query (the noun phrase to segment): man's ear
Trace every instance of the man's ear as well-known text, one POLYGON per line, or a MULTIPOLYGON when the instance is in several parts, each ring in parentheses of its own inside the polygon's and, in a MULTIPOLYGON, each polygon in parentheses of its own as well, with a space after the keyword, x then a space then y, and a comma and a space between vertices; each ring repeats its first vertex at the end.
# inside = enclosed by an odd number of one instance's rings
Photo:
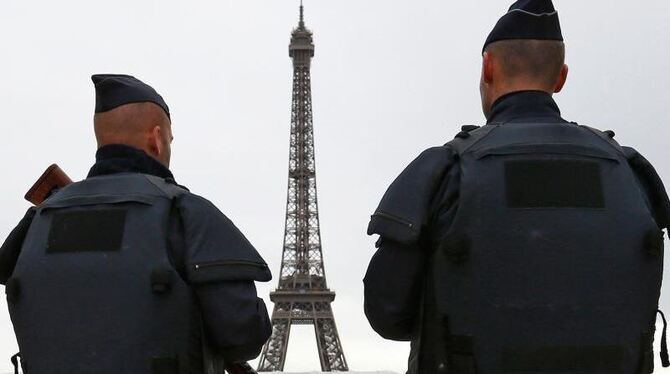
POLYGON ((493 60, 489 52, 484 52, 482 62, 482 75, 484 83, 489 84, 493 83, 494 77, 494 73, 493 60))
POLYGON ((561 69, 559 76, 554 89, 554 92, 557 93, 561 92, 567 80, 569 69, 568 65, 564 64, 561 69))
POLYGON ((163 152, 162 131, 159 125, 155 125, 150 131, 148 135, 148 148, 150 152, 153 157, 158 158, 163 152))

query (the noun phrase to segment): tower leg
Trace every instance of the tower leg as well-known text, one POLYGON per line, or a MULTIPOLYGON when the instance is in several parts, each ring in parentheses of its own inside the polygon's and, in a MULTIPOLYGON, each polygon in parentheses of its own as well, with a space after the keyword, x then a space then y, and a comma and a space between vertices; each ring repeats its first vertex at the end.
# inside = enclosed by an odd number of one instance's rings
POLYGON ((285 363, 291 326, 289 319, 281 318, 283 319, 273 318, 272 321, 273 328, 271 337, 265 345, 263 349, 259 363, 258 370, 260 372, 283 371, 285 363))
POLYGON ((346 362, 334 319, 332 316, 328 318, 320 318, 315 320, 315 329, 317 337, 317 341, 321 363, 322 371, 348 371, 348 366, 346 362))

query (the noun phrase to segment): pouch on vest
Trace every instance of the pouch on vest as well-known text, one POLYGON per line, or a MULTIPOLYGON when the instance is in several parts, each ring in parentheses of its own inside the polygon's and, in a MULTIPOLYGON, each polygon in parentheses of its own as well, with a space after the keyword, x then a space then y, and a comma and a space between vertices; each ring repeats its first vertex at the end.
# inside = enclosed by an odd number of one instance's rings
POLYGON ((236 226, 210 202, 203 198, 192 195, 185 195, 177 200, 177 206, 184 224, 184 231, 186 250, 186 275, 190 284, 199 284, 211 282, 234 281, 247 281, 251 280, 265 282, 271 280, 272 276, 267 264, 253 246, 236 226))
POLYGON ((378 234, 382 237, 404 244, 410 244, 418 242, 423 229, 430 218, 431 206, 435 193, 446 177, 448 173, 454 165, 454 152, 452 148, 443 146, 428 149, 411 162, 389 187, 371 218, 367 231, 368 235, 378 234))

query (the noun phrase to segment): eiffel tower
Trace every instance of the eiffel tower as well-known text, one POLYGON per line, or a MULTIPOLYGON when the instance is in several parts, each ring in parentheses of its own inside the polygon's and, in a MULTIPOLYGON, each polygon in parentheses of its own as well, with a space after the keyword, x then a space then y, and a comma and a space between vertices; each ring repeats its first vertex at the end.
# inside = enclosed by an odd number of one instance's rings
POLYGON ((264 347, 260 358, 258 371, 283 371, 285 363, 290 331, 292 324, 314 325, 319 356, 322 371, 349 371, 338 334, 331 305, 336 294, 327 287, 322 254, 317 198, 311 96, 310 66, 314 51, 312 33, 305 27, 302 2, 301 1, 299 26, 292 33, 289 54, 293 61, 293 91, 291 113, 290 154, 288 180, 288 191, 283 252, 278 288, 269 295, 274 304, 272 316, 273 329, 271 338, 264 347))

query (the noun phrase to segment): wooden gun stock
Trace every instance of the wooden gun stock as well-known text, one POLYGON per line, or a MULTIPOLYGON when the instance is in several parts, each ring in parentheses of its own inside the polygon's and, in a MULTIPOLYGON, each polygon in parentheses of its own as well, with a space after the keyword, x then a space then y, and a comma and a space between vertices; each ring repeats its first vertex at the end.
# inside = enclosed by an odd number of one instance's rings
POLYGON ((25 199, 35 205, 39 205, 43 203, 55 189, 58 189, 67 186, 73 182, 57 164, 53 164, 46 169, 46 170, 28 191, 25 196, 25 199))

